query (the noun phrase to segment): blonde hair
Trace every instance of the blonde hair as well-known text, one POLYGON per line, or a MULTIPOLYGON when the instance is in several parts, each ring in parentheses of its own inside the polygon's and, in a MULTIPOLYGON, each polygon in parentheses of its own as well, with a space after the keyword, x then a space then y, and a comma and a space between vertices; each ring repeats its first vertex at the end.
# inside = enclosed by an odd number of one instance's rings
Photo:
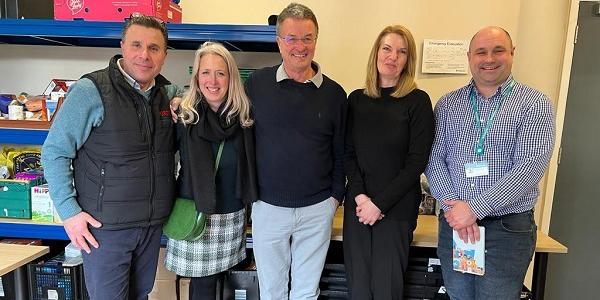
POLYGON ((400 77, 391 96, 398 98, 403 97, 418 87, 415 82, 416 58, 416 45, 413 37, 410 31, 402 25, 392 25, 384 28, 380 33, 374 43, 369 58, 367 68, 367 73, 365 85, 364 94, 373 98, 381 97, 379 83, 379 73, 377 67, 378 52, 384 37, 389 34, 397 34, 401 36, 405 39, 407 48, 407 61, 400 75, 400 77))
POLYGON ((203 56, 207 54, 212 54, 220 56, 224 60, 228 67, 229 77, 228 89, 223 112, 227 112, 226 120, 229 125, 232 119, 239 115, 240 126, 245 127, 251 127, 254 121, 250 117, 250 102, 245 92, 236 62, 231 54, 222 44, 214 42, 206 42, 195 52, 195 56, 189 91, 185 95, 181 103, 181 111, 179 115, 184 124, 197 124, 199 117, 196 108, 203 96, 198 85, 198 75, 200 63, 203 56))

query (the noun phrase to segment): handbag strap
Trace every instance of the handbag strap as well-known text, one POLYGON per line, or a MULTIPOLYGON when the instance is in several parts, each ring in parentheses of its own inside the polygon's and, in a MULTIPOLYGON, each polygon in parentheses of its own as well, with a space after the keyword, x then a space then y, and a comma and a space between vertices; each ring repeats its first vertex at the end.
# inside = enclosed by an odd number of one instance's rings
POLYGON ((215 178, 216 176, 220 162, 221 157, 224 146, 225 140, 224 140, 220 142, 219 146, 215 160, 214 173, 215 178))
MULTIPOLYGON (((215 160, 214 173, 214 177, 216 178, 217 173, 220 162, 221 157, 225 142, 225 140, 224 140, 220 142, 219 146, 215 160)), ((199 222, 203 216, 202 212, 197 214, 196 222, 199 222)))

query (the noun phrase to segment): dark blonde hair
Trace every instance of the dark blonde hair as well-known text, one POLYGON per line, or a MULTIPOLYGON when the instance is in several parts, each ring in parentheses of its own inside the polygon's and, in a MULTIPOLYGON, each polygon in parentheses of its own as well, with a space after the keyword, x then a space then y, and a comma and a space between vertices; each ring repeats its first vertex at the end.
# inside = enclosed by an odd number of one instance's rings
POLYGON ((374 43, 369 58, 367 68, 367 73, 365 85, 364 94, 373 98, 377 98, 381 96, 379 82, 379 73, 377 67, 378 52, 381 46, 383 38, 389 34, 397 34, 401 36, 405 39, 407 48, 407 61, 400 75, 400 77, 391 96, 398 98, 403 97, 418 87, 415 82, 416 62, 416 45, 413 37, 410 31, 402 25, 392 25, 384 28, 380 33, 374 43))
POLYGON ((198 75, 200 63, 203 56, 207 54, 212 54, 220 56, 225 62, 228 68, 229 77, 228 88, 223 112, 227 112, 226 120, 228 125, 234 117, 239 116, 239 122, 242 127, 249 127, 254 123, 250 116, 250 102, 245 92, 236 62, 231 54, 222 44, 214 42, 206 42, 196 51, 189 91, 185 95, 181 103, 181 108, 180 117, 185 124, 196 124, 198 121, 198 113, 196 108, 203 96, 198 85, 198 75))

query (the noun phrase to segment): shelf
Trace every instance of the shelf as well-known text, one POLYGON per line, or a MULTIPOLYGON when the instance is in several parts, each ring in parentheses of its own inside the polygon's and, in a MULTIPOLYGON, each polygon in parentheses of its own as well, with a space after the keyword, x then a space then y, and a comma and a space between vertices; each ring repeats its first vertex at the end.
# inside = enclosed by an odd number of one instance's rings
MULTIPOLYGON (((33 19, 0 19, 0 43, 15 44, 55 46, 104 47, 119 47, 122 32, 123 22, 64 21, 33 19)), ((198 24, 167 24, 169 35, 168 45, 170 49, 196 50, 200 44, 206 41, 221 41, 230 51, 269 52, 277 52, 278 48, 275 42, 275 26, 261 25, 220 25, 198 24)))
POLYGON ((0 237, 23 238, 48 239, 55 240, 69 240, 62 224, 46 223, 39 223, 29 220, 24 220, 4 218, 0 218, 0 237))
POLYGON ((33 145, 42 145, 45 140, 48 133, 47 129, 16 128, 6 128, 0 127, 0 144, 10 144, 33 145))

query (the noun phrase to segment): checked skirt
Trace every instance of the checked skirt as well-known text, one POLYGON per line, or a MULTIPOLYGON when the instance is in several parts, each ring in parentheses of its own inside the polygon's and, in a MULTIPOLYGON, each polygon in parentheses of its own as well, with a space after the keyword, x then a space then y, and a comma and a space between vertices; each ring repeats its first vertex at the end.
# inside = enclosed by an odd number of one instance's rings
POLYGON ((165 263, 166 268, 181 276, 190 277, 203 277, 219 273, 228 269, 236 265, 246 257, 245 244, 245 208, 236 212, 225 214, 215 214, 207 216, 206 223, 206 231, 200 240, 192 242, 175 240, 169 239, 167 245, 167 251, 165 263))

